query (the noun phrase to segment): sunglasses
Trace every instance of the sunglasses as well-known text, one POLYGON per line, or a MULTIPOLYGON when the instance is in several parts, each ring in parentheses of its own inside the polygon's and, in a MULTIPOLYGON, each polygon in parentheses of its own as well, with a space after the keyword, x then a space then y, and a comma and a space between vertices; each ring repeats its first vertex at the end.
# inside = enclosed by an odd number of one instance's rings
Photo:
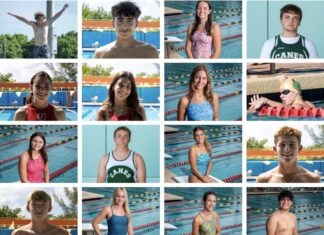
POLYGON ((281 91, 281 94, 286 95, 288 95, 291 91, 288 89, 284 89, 286 90, 281 91))

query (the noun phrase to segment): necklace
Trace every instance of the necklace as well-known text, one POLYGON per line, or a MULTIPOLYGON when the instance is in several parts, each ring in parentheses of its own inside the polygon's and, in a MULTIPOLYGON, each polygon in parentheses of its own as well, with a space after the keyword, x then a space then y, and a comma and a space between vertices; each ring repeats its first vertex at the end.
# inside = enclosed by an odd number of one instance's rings
POLYGON ((116 115, 121 115, 125 114, 129 112, 129 107, 114 107, 113 110, 116 115))
POLYGON ((293 178, 291 179, 293 180, 288 181, 284 180, 285 175, 284 177, 283 175, 282 181, 281 179, 282 183, 294 183, 298 174, 299 170, 299 167, 296 173, 295 173, 293 178))

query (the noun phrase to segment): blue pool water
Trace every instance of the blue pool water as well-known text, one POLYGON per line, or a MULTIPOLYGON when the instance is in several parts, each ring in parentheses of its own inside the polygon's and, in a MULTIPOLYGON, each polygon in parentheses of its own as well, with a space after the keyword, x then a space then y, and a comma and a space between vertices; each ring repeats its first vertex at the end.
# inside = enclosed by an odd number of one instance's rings
MULTIPOLYGON (((221 30, 222 40, 221 58, 242 58, 242 1, 211 1, 213 13, 212 12, 213 21, 219 25, 221 30)), ((187 58, 184 49, 187 33, 187 29, 190 23, 194 23, 195 11, 195 4, 190 1, 179 2, 173 1, 165 1, 165 6, 181 10, 183 10, 183 14, 177 15, 171 15, 165 16, 165 36, 174 36, 183 40, 183 42, 175 44, 175 49, 182 57, 187 58)))
MULTIPOLYGON (((241 175, 242 173, 242 130, 241 126, 203 126, 206 131, 206 136, 208 136, 208 142, 211 144, 213 156, 224 156, 222 157, 214 158, 211 172, 211 175, 222 180, 235 176, 241 175), (227 153, 231 153, 224 157, 227 153)), ((188 154, 189 148, 195 144, 192 133, 194 127, 188 126, 169 126, 180 130, 176 133, 165 133, 165 152, 173 157, 172 159, 165 159, 165 168, 178 176, 191 175, 191 170, 188 162, 188 154), (187 164, 179 164, 185 162, 187 164)), ((241 177, 237 177, 239 178, 230 182, 241 182, 241 177)))
MULTIPOLYGON (((160 207, 159 209, 160 201, 160 193, 159 188, 152 187, 146 188, 136 187, 138 188, 127 188, 128 195, 129 201, 129 207, 131 211, 132 217, 132 223, 134 230, 134 234, 137 235, 144 234, 149 235, 153 235, 160 234, 160 207)), ((91 223, 92 221, 99 213, 105 206, 111 205, 112 195, 114 188, 83 188, 83 191, 96 193, 104 195, 104 199, 100 199, 82 202, 82 223, 91 223)), ((100 222, 104 225, 108 225, 105 219, 100 222)))
MULTIPOLYGON (((324 214, 322 209, 324 204, 323 199, 324 194, 323 189, 317 189, 316 191, 305 188, 303 189, 295 188, 296 191, 311 191, 309 192, 293 192, 294 196, 294 202, 290 212, 294 213, 297 217, 298 234, 314 235, 318 235, 323 234, 323 231, 318 227, 323 225, 324 214)), ((250 194, 248 191, 247 198, 247 207, 249 208, 247 212, 247 234, 252 235, 266 235, 265 227, 267 218, 278 208, 278 201, 277 196, 279 192, 274 194, 266 193, 261 193, 257 194, 252 192, 250 194)))
MULTIPOLYGON (((32 126, 24 125, 22 126, 0 126, 0 182, 16 182, 20 180, 18 170, 18 158, 12 161, 4 162, 4 160, 14 156, 18 156, 23 152, 27 150, 29 145, 29 137, 36 131, 42 132, 45 136, 48 156, 49 168, 50 174, 65 167, 71 163, 77 161, 77 140, 76 138, 70 141, 50 147, 52 144, 77 136, 77 126, 63 126, 59 125, 43 126, 32 126)), ((66 182, 73 183, 77 182, 77 166, 68 170, 64 173, 50 180, 50 182, 66 182)))
MULTIPOLYGON (((13 231, 13 229, 0 229, 0 234, 3 235, 11 235, 13 231)), ((76 235, 78 234, 78 230, 76 229, 71 229, 70 234, 72 235, 76 235)))
MULTIPOLYGON (((219 120, 241 120, 242 116, 242 79, 241 81, 242 73, 242 69, 241 64, 205 64, 211 76, 213 86, 212 88, 219 98, 219 120)), ((188 85, 190 80, 190 75, 193 69, 198 64, 178 64, 174 63, 172 64, 165 64, 165 120, 176 120, 176 111, 178 103, 181 97, 185 95, 188 89, 188 85), (172 114, 167 112, 172 111, 172 114)))
MULTIPOLYGON (((91 121, 95 120, 97 110, 101 107, 98 105, 83 105, 82 112, 82 119, 86 121, 91 121)), ((147 120, 152 121, 159 121, 160 119, 160 107, 155 105, 146 105, 144 104, 147 120)))
MULTIPOLYGON (((13 121, 14 115, 18 108, 18 107, 16 108, 10 108, 0 109, 0 121, 13 121)), ((69 121, 76 121, 77 119, 77 111, 76 109, 68 108, 63 108, 65 112, 66 118, 69 121)))
POLYGON ((227 234, 242 235, 242 207, 241 188, 197 188, 193 187, 187 188, 171 188, 165 187, 165 193, 183 197, 185 199, 178 201, 165 201, 165 222, 173 225, 177 227, 177 229, 168 231, 167 234, 171 235, 188 234, 192 232, 192 223, 193 219, 202 209, 202 198, 205 191, 213 191, 217 196, 217 202, 215 210, 219 215, 220 219, 220 224, 222 229, 221 234, 227 234))

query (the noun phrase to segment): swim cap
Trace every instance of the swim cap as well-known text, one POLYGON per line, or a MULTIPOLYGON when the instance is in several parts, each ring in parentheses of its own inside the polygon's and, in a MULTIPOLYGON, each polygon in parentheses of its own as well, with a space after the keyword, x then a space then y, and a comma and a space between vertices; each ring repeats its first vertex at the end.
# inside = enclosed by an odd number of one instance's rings
POLYGON ((287 89, 295 93, 300 95, 301 93, 301 87, 300 83, 292 78, 287 78, 289 77, 285 76, 281 78, 280 79, 280 92, 287 89))

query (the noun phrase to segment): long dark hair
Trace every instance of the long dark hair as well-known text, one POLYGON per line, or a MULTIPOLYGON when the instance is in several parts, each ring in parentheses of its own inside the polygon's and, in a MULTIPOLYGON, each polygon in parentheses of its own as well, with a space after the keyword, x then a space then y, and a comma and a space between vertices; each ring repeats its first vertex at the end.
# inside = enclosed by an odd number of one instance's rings
MULTIPOLYGON (((52 88, 52 79, 48 73, 44 71, 41 71, 37 73, 31 78, 30 83, 31 88, 32 88, 34 83, 36 79, 45 78, 49 80, 52 88)), ((32 102, 33 92, 31 92, 28 96, 26 100, 26 104, 31 104, 32 102)))
MULTIPOLYGON (((210 156, 211 158, 212 156, 212 150, 210 145, 207 140, 207 136, 205 136, 204 143, 204 145, 206 149, 210 156)), ((193 136, 195 139, 195 133, 199 130, 204 132, 205 135, 205 129, 202 127, 198 127, 200 126, 196 127, 193 129, 193 136)))
POLYGON ((114 88, 117 82, 120 78, 124 78, 128 79, 131 83, 131 90, 130 94, 127 98, 126 103, 127 101, 127 107, 130 108, 131 116, 132 116, 134 120, 144 120, 144 119, 139 111, 139 98, 137 92, 135 81, 133 74, 130 72, 125 71, 121 71, 115 75, 110 85, 108 92, 108 98, 107 100, 103 102, 103 107, 108 110, 108 114, 113 112, 113 108, 115 105, 115 101, 114 96, 115 98, 115 93, 114 88))
POLYGON ((204 88, 204 92, 203 90, 204 95, 208 101, 212 104, 213 104, 214 100, 214 93, 212 89, 212 85, 211 78, 209 74, 208 70, 205 65, 197 65, 193 70, 190 76, 189 88, 187 96, 190 101, 192 99, 194 90, 193 85, 196 74, 200 71, 204 71, 206 73, 207 77, 207 83, 205 87, 204 88))
POLYGON ((31 158, 32 160, 32 140, 36 137, 38 136, 41 137, 44 143, 44 144, 41 150, 40 151, 41 156, 44 162, 44 164, 46 164, 48 160, 48 157, 46 149, 46 140, 44 135, 40 132, 35 132, 35 134, 34 132, 30 138, 29 147, 29 148, 27 152, 28 152, 30 160, 31 158))
POLYGON ((200 20, 197 14, 197 9, 200 2, 204 2, 208 4, 209 8, 211 11, 211 12, 208 16, 208 17, 207 21, 205 25, 205 29, 207 33, 208 36, 211 36, 212 24, 213 23, 212 18, 212 9, 210 1, 197 1, 195 9, 195 19, 192 30, 190 34, 190 39, 192 39, 193 35, 197 29, 199 24, 200 20))

